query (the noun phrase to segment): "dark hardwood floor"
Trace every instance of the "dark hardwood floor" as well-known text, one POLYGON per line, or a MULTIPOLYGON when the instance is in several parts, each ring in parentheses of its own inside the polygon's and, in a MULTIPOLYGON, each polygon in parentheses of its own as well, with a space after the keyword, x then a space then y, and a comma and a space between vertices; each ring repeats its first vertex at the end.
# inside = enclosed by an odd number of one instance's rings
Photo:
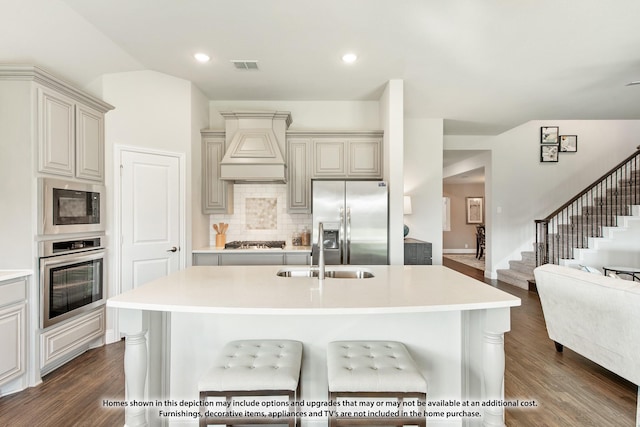
POLYGON ((506 370, 505 375, 505 399, 535 400, 538 405, 536 409, 506 409, 506 424, 510 427, 546 426, 551 427, 566 426, 635 427, 637 386, 627 381, 565 347, 563 353, 557 353, 553 342, 548 337, 539 299, 537 294, 508 284, 484 278, 482 271, 454 261, 444 259, 444 265, 519 297, 522 301, 522 305, 511 310, 511 331, 505 335, 506 370))
MULTIPOLYGON (((485 279, 481 271, 454 261, 444 260, 445 265, 522 298, 522 306, 512 309, 512 330, 505 335, 506 368, 505 377, 505 399, 535 400, 538 405, 535 409, 506 409, 506 424, 510 427, 553 427, 566 426, 635 427, 636 397, 636 386, 566 348, 563 353, 557 353, 552 342, 548 338, 537 294, 499 282, 485 279)), ((118 342, 86 353, 45 377, 41 385, 0 399, 0 426, 15 427, 30 426, 92 426, 124 426, 124 414, 122 409, 107 409, 102 406, 102 400, 124 400, 123 342, 118 342)))
POLYGON ((0 427, 110 427, 123 426, 125 419, 123 409, 108 409, 102 406, 102 399, 124 401, 124 368, 123 364, 124 348, 124 340, 119 342, 91 350, 44 377, 42 384, 11 395, 0 398, 0 427))

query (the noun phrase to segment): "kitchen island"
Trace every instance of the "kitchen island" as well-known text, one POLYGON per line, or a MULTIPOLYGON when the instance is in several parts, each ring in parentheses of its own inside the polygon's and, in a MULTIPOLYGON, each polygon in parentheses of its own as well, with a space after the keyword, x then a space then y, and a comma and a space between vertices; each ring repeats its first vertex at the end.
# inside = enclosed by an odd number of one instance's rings
MULTIPOLYGON (((336 340, 393 340, 405 343, 429 383, 428 401, 450 403, 451 415, 428 418, 429 425, 504 425, 504 411, 502 405, 473 408, 476 415, 467 417, 462 411, 464 402, 502 401, 503 395, 504 361, 504 333, 510 330, 510 308, 521 304, 518 298, 442 266, 368 266, 359 268, 373 274, 373 278, 361 279, 328 278, 323 281, 310 277, 278 277, 280 269, 302 270, 306 267, 258 266, 232 267, 211 267, 197 266, 180 271, 109 299, 106 306, 119 309, 120 331, 126 333, 125 371, 127 386, 127 399, 159 404, 168 400, 191 402, 198 401, 197 381, 210 366, 217 351, 228 341, 236 339, 269 338, 295 339, 304 343, 301 399, 307 402, 327 402, 326 343, 336 340)), ((161 414, 157 407, 127 406, 127 426, 155 424, 161 414)), ((171 425, 197 425, 197 419, 185 416, 164 418, 171 425)), ((303 417, 303 425, 326 425, 326 416, 303 417)), ((354 267, 329 266, 333 271, 354 267)))

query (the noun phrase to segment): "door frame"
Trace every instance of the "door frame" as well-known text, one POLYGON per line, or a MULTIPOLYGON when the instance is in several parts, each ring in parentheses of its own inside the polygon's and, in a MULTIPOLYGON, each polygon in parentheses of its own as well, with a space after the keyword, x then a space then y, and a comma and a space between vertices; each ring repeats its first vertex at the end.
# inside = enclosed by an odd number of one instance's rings
MULTIPOLYGON (((123 153, 128 152, 157 156, 172 157, 178 159, 179 171, 179 181, 178 185, 179 193, 179 244, 181 249, 179 253, 179 269, 184 269, 186 265, 186 241, 186 220, 187 216, 186 201, 186 162, 184 153, 166 151, 134 146, 120 145, 114 145, 114 153, 113 174, 114 178, 113 193, 113 229, 111 243, 109 247, 111 253, 109 257, 111 268, 110 267, 111 286, 109 296, 119 295, 122 291, 122 279, 121 274, 122 258, 122 196, 121 187, 122 183, 121 162, 123 153)), ((120 340, 118 316, 114 315, 111 321, 113 333, 107 336, 107 343, 120 340)))

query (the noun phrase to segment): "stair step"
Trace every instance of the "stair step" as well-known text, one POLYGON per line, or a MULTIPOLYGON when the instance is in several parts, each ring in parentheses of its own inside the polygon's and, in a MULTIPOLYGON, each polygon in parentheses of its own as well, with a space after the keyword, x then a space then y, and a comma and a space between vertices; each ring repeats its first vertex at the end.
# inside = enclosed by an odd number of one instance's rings
POLYGON ((604 205, 599 205, 591 206, 593 205, 583 206, 581 212, 584 216, 586 214, 605 215, 611 215, 626 216, 630 215, 630 205, 608 204, 602 204, 604 205))
POLYGON ((534 280, 533 274, 526 274, 516 271, 508 269, 498 269, 497 274, 498 280, 524 289, 529 289, 529 280, 534 280))
POLYGON ((585 224, 593 226, 599 226, 603 225, 608 226, 615 226, 617 221, 617 215, 608 215, 574 215, 570 216, 570 221, 574 224, 580 225, 585 224))
POLYGON ((597 205, 600 204, 622 204, 631 205, 640 203, 640 197, 636 194, 626 193, 622 193, 617 195, 607 194, 608 195, 597 196, 593 198, 593 203, 597 205))
POLYGON ((536 263, 536 256, 535 251, 522 251, 521 254, 522 262, 524 262, 534 267, 535 267, 536 263))
POLYGON ((528 275, 533 276, 533 270, 536 266, 525 262, 516 260, 511 260, 513 261, 509 261, 509 268, 510 270, 519 272, 528 275))

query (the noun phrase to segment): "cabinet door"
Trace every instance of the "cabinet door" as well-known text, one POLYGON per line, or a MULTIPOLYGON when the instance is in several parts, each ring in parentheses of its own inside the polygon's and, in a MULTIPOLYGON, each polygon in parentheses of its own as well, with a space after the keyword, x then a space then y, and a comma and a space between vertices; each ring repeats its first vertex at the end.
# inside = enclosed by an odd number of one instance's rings
POLYGON ((37 125, 39 152, 39 172, 48 173, 72 177, 74 175, 75 129, 74 103, 71 99, 45 88, 38 88, 37 125))
POLYGON ((382 178, 382 139, 363 138, 350 140, 348 144, 348 177, 371 178, 382 178))
POLYGON ((260 253, 256 254, 246 253, 238 253, 236 254, 221 254, 219 257, 219 262, 221 266, 238 266, 261 265, 284 265, 284 254, 270 254, 260 253))
POLYGON ((81 178, 99 181, 104 181, 104 114, 81 104, 76 104, 76 177, 81 178))
POLYGON ((192 265, 197 266, 219 266, 219 257, 217 254, 207 253, 192 253, 192 265))
POLYGON ((25 348, 25 322, 26 304, 23 303, 0 310, 0 338, 3 348, 0 352, 0 384, 7 382, 21 375, 25 372, 26 359, 25 348))
POLYGON ((311 196, 310 151, 310 139, 292 139, 287 141, 288 171, 288 179, 287 183, 288 195, 288 211, 292 213, 311 213, 311 196))
POLYGON ((313 178, 343 178, 347 176, 346 159, 346 147, 347 141, 343 139, 325 138, 321 140, 313 140, 313 178))
POLYGON ((204 137, 202 144, 202 210, 204 214, 225 213, 229 214, 233 213, 233 183, 220 180, 220 163, 225 153, 225 143, 224 136, 218 137, 204 137))

